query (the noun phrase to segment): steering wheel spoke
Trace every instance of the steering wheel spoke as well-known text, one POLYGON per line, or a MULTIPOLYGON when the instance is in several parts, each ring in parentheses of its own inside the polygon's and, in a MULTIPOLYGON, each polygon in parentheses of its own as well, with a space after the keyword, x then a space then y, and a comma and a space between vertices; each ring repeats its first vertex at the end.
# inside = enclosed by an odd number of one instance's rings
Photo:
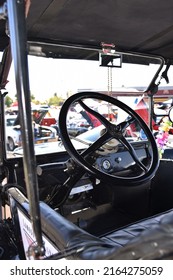
POLYGON ((133 159, 140 168, 145 172, 147 172, 148 168, 140 161, 136 153, 134 148, 133 147, 130 143, 130 141, 129 143, 123 135, 119 140, 126 148, 129 152, 133 159))
POLYGON ((104 126, 108 126, 109 125, 109 121, 104 117, 96 111, 93 110, 89 107, 82 101, 80 99, 79 103, 82 107, 84 109, 88 112, 94 116, 99 120, 100 120, 100 121, 104 126))
POLYGON ((130 117, 125 121, 124 121, 119 124, 118 125, 118 126, 122 132, 123 134, 127 128, 128 127, 133 123, 135 122, 135 118, 134 117, 130 117))
POLYGON ((86 158, 91 154, 92 154, 102 146, 110 140, 112 139, 112 135, 111 137, 110 134, 106 131, 102 136, 89 146, 89 148, 82 152, 81 155, 85 158, 86 158))

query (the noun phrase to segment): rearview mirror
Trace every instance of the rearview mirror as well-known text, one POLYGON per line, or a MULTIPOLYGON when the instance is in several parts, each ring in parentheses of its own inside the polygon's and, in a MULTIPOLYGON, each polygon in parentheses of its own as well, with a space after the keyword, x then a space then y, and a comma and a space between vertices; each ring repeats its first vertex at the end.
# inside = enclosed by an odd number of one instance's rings
POLYGON ((101 53, 100 56, 100 66, 113 67, 121 68, 122 66, 122 55, 120 54, 111 55, 109 54, 105 54, 101 53))

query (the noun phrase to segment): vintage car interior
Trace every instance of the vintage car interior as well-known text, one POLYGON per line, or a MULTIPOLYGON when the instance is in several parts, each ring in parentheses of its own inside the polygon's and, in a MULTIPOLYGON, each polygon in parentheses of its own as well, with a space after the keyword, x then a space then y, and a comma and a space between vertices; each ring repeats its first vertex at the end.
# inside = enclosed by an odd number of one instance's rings
POLYGON ((1 87, 0 104, 0 246, 0 259, 39 259, 56 260, 64 258, 76 260, 94 260, 173 259, 173 189, 171 177, 173 168, 172 149, 167 148, 167 156, 159 157, 158 147, 153 131, 152 122, 154 114, 153 101, 162 81, 168 82, 173 60, 173 50, 172 45, 173 37, 172 18, 173 2, 169 0, 163 1, 115 0, 95 1, 74 0, 70 1, 42 0, 31 0, 12 1, 0 1, 0 50, 2 54, 0 69, 0 83, 1 87), (121 68, 125 64, 147 66, 155 65, 155 70, 145 90, 141 95, 146 97, 148 101, 147 117, 148 123, 128 104, 114 97, 111 86, 107 94, 103 91, 87 90, 76 92, 66 99, 61 108, 59 116, 59 124, 61 143, 55 144, 64 146, 65 150, 37 154, 34 146, 30 100, 30 84, 28 62, 28 55, 50 58, 58 61, 63 59, 95 61, 110 72, 115 68, 121 68), (7 93, 8 74, 13 59, 22 138, 22 157, 6 151, 4 99, 7 93), (70 108, 78 106, 99 120, 102 126, 98 137, 94 140, 88 141, 81 137, 71 137, 68 132, 67 117, 70 108), (122 119, 113 121, 88 105, 90 100, 116 107, 122 119), (141 137, 141 131, 145 137, 141 137), (10 215, 6 212, 10 209, 10 215))

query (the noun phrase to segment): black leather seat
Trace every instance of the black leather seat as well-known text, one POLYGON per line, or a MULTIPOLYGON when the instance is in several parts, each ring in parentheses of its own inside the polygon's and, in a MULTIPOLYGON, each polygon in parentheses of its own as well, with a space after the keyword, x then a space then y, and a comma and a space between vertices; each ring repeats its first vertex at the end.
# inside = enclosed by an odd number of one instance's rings
POLYGON ((168 211, 161 214, 143 220, 107 234, 99 238, 94 236, 79 228, 43 203, 40 203, 43 232, 57 245, 59 249, 68 252, 68 254, 64 254, 70 259, 79 259, 84 260, 91 259, 95 260, 114 259, 173 259, 173 210, 168 211))
POLYGON ((159 215, 154 216, 150 218, 141 220, 126 227, 120 228, 119 230, 108 233, 104 236, 101 239, 105 241, 107 243, 113 244, 114 242, 114 246, 117 246, 117 248, 124 247, 128 242, 132 240, 140 234, 145 230, 149 229, 154 226, 155 226, 160 223, 162 219, 166 214, 166 217, 169 213, 170 212, 166 212, 166 213, 159 215))

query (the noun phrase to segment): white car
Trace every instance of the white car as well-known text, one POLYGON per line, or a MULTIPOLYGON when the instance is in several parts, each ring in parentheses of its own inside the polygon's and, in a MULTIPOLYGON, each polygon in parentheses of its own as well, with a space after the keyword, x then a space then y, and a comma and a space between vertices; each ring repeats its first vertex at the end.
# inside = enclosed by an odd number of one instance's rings
MULTIPOLYGON (((16 115, 6 115, 6 140, 7 150, 9 151, 13 151, 15 148, 20 147, 22 146, 22 142, 21 131, 18 116, 16 115)), ((52 141, 57 141, 57 136, 56 129, 50 126, 47 126, 39 125, 40 119, 43 120, 40 117, 38 122, 36 118, 34 118, 33 121, 33 125, 35 140, 35 144, 37 144, 52 141)), ((44 116, 47 111, 48 110, 41 110, 41 112, 43 115, 44 116)))
POLYGON ((7 115, 6 118, 6 140, 7 148, 9 151, 13 151, 15 148, 16 147, 21 146, 21 136, 20 127, 19 125, 15 125, 16 117, 18 116, 14 115, 7 115))

